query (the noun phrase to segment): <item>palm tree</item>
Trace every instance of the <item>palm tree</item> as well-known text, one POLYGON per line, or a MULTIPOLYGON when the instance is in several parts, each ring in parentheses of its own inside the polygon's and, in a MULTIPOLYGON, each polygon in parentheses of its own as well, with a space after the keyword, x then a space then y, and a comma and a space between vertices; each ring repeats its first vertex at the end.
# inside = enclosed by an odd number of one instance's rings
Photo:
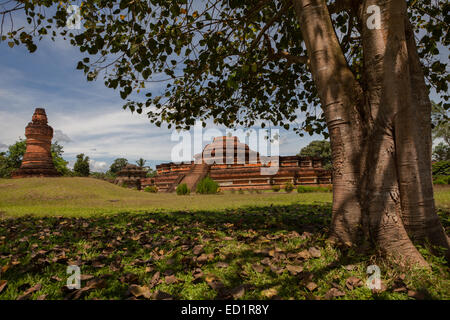
POLYGON ((146 162, 147 161, 142 158, 141 158, 137 160, 136 163, 140 168, 144 168, 146 162))

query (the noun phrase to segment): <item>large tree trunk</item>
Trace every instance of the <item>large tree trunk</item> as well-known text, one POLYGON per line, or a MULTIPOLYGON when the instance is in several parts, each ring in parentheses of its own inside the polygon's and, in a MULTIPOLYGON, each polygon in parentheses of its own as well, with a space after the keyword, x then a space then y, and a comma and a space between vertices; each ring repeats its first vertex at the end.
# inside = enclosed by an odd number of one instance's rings
POLYGON ((362 30, 365 77, 366 85, 362 88, 348 66, 335 33, 325 0, 294 0, 296 15, 300 23, 310 62, 310 66, 323 108, 330 135, 333 158, 333 204, 332 237, 348 245, 356 245, 368 238, 388 255, 397 257, 411 264, 428 265, 412 243, 411 237, 418 240, 428 239, 433 243, 449 248, 449 242, 435 211, 431 175, 431 108, 413 37, 406 13, 406 2, 402 0, 368 0, 361 3, 358 9, 362 30), (381 29, 371 29, 367 27, 367 6, 377 4, 381 10, 381 29))

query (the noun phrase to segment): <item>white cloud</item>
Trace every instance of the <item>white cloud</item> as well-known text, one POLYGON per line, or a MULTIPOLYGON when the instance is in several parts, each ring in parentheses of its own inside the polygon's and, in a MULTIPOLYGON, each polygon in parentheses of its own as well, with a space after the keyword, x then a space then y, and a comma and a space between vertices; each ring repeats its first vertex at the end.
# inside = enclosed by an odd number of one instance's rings
POLYGON ((68 142, 72 142, 72 141, 69 136, 68 136, 65 134, 60 130, 54 130, 54 134, 53 137, 54 141, 57 141, 61 143, 68 142))
POLYGON ((96 172, 106 172, 108 168, 108 164, 106 162, 102 161, 97 161, 93 159, 90 159, 89 162, 89 166, 91 171, 96 172))

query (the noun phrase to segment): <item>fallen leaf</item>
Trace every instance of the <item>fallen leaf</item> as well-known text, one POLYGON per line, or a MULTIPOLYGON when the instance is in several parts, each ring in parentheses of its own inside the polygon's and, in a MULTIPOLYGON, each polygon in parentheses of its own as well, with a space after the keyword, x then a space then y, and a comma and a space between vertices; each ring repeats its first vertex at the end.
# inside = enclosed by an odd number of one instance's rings
POLYGON ((156 290, 152 296, 153 299, 158 300, 173 300, 173 296, 165 292, 158 290, 157 291, 156 290))
POLYGON ((105 266, 105 264, 100 262, 101 261, 96 260, 92 262, 92 266, 95 268, 101 268, 105 266))
POLYGON ((309 252, 307 251, 309 250, 303 250, 299 252, 297 256, 302 259, 306 259, 305 260, 310 258, 311 256, 309 252))
POLYGON ((163 272, 164 276, 169 276, 174 274, 174 271, 170 269, 168 269, 163 272))
POLYGON ((150 299, 151 297, 151 293, 148 286, 141 286, 134 284, 132 284, 128 289, 131 294, 137 298, 142 296, 147 299, 150 299))
POLYGON ((345 296, 345 293, 336 288, 332 288, 325 294, 324 298, 328 300, 332 299, 336 297, 340 297, 345 296))
POLYGON ((412 290, 409 290, 407 294, 409 298, 410 297, 413 298, 417 300, 423 300, 425 299, 425 295, 424 293, 412 290))
POLYGON ((196 245, 192 250, 192 251, 194 255, 198 255, 203 252, 203 250, 204 246, 202 245, 196 245))
POLYGON ((90 280, 94 278, 94 276, 92 275, 81 274, 80 276, 80 280, 82 281, 86 281, 90 280))
POLYGON ((135 236, 131 236, 131 239, 134 241, 138 241, 140 239, 141 235, 139 234, 135 236))
POLYGON ((212 260, 214 257, 214 255, 212 254, 203 254, 205 253, 201 254, 197 259, 197 262, 202 263, 212 260))
POLYGON ((209 275, 205 277, 205 280, 210 287, 215 290, 220 290, 224 288, 224 284, 220 281, 220 279, 213 275, 209 275))
POLYGON ((292 275, 295 275, 303 271, 303 267, 298 265, 287 265, 286 268, 292 275))
POLYGON ((17 300, 26 300, 30 298, 33 293, 39 291, 42 287, 42 285, 38 283, 39 284, 37 284, 30 288, 25 291, 24 294, 18 297, 17 300))
POLYGON ((383 292, 387 290, 387 288, 383 280, 381 280, 380 288, 378 289, 374 289, 376 288, 372 289, 372 291, 373 293, 378 294, 383 292))
POLYGON ((306 287, 309 291, 313 291, 318 287, 316 283, 312 282, 309 282, 306 286, 306 287))
POLYGON ((178 279, 173 275, 169 276, 166 276, 165 279, 165 283, 168 284, 172 284, 178 282, 178 279))
POLYGON ((57 276, 53 276, 49 279, 52 281, 57 282, 59 282, 63 280, 57 276))
POLYGON ((270 267, 271 271, 277 274, 281 274, 283 272, 283 268, 281 268, 275 265, 270 265, 270 267))
POLYGON ((278 293, 277 289, 275 288, 268 288, 270 289, 263 290, 261 293, 264 297, 269 298, 269 299, 277 295, 278 293))
POLYGON ((158 282, 160 278, 160 273, 159 271, 157 272, 153 275, 151 280, 150 282, 152 286, 156 285, 158 282))
POLYGON ((123 283, 132 284, 137 284, 139 281, 139 276, 133 273, 125 273, 124 275, 119 278, 119 281, 123 283))
POLYGON ((228 263, 224 262, 218 262, 216 265, 217 267, 222 268, 226 268, 230 265, 228 263))
POLYGON ((311 257, 317 258, 321 257, 321 253, 319 249, 315 247, 312 247, 308 249, 308 253, 312 256, 311 257))
POLYGON ((354 288, 361 287, 363 285, 362 280, 354 276, 350 276, 346 281, 346 286, 349 290, 353 290, 354 288))
POLYGON ((264 267, 258 264, 253 264, 255 265, 252 265, 253 270, 259 273, 260 273, 264 271, 264 267))
POLYGON ((95 278, 87 282, 85 288, 92 289, 97 289, 106 287, 106 281, 103 279, 99 278, 95 279, 95 278))
POLYGON ((245 293, 245 285, 240 285, 230 290, 230 294, 232 295, 234 299, 238 299, 243 297, 245 293))
POLYGON ((357 267, 355 265, 349 264, 351 265, 346 265, 344 268, 348 271, 352 271, 357 267))
POLYGON ((197 283, 200 282, 200 281, 204 275, 201 269, 197 269, 194 271, 193 278, 194 278, 193 283, 197 283))
POLYGON ((6 287, 8 282, 6 281, 8 280, 0 280, 0 294, 6 287))

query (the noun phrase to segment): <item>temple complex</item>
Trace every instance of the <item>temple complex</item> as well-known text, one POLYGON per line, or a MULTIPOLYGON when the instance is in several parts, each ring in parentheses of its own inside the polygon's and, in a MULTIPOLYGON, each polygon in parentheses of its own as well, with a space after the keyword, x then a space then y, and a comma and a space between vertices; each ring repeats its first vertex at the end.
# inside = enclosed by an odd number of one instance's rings
POLYGON ((47 117, 44 108, 36 108, 31 121, 25 129, 26 143, 26 150, 22 162, 21 167, 12 173, 12 178, 39 177, 53 177, 61 175, 57 171, 52 160, 51 147, 51 141, 53 137, 53 129, 47 123, 47 117))
POLYGON ((123 169, 119 171, 115 180, 114 183, 119 185, 124 186, 131 188, 135 188, 139 190, 141 189, 141 180, 145 179, 147 174, 145 169, 139 167, 139 166, 131 164, 127 164, 123 169))
POLYGON ((141 180, 141 186, 156 185, 160 192, 173 192, 179 184, 186 183, 191 190, 195 190, 196 184, 203 178, 208 175, 217 182, 222 190, 255 189, 271 189, 273 185, 283 185, 289 182, 295 185, 331 185, 331 171, 323 168, 322 160, 317 158, 294 156, 280 156, 278 160, 278 169, 275 174, 270 174, 261 169, 269 167, 275 163, 265 163, 259 153, 249 149, 248 145, 240 142, 237 137, 215 137, 211 144, 207 145, 199 155, 194 156, 195 160, 187 163, 164 163, 156 166, 157 172, 156 177, 141 180))

